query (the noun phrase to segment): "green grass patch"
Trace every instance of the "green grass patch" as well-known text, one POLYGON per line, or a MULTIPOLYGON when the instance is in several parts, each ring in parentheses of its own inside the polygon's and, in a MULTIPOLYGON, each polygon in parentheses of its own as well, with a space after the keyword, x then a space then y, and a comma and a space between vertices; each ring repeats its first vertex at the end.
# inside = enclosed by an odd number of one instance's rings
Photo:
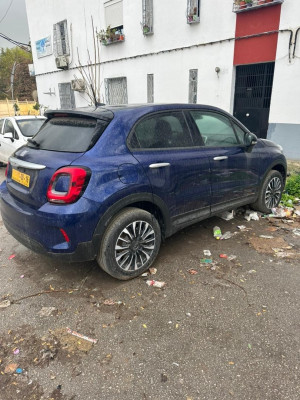
POLYGON ((300 174, 293 174, 287 178, 286 185, 284 191, 282 195, 281 203, 285 206, 294 206, 292 205, 298 203, 298 200, 295 200, 300 198, 300 174))

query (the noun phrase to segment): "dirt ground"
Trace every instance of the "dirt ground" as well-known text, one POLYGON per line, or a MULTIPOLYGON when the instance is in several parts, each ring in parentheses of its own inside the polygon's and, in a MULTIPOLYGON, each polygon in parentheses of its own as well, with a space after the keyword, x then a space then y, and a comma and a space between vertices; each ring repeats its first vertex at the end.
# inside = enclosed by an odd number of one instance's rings
POLYGON ((164 243, 154 266, 157 270, 156 274, 126 282, 117 281, 101 271, 96 262, 68 264, 37 255, 24 247, 8 234, 1 220, 0 269, 0 400, 96 400, 100 399, 125 400, 156 399, 211 400, 215 399, 298 400, 300 391, 299 355, 300 327, 299 217, 285 219, 265 218, 247 222, 241 212, 230 222, 215 217, 179 232, 164 243), (223 233, 229 231, 234 235, 227 240, 216 240, 213 236, 213 228, 217 224, 223 233), (163 289, 148 286, 145 281, 149 278, 167 283, 163 289), (210 250, 212 255, 205 256, 203 250, 210 250))

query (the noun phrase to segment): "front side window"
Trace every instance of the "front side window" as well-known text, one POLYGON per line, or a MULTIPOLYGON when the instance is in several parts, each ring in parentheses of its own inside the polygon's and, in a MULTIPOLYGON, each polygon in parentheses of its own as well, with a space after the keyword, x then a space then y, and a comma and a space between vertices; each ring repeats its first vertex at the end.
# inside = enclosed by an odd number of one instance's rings
POLYGON ((227 146, 238 145, 239 142, 229 119, 223 115, 211 112, 199 111, 191 111, 190 113, 196 124, 199 132, 206 147, 222 147, 227 146))
POLYGON ((131 141, 131 147, 143 149, 160 149, 175 148, 192 147, 193 144, 188 127, 182 112, 172 112, 166 113, 156 114, 144 119, 136 125, 131 141))
POLYGON ((12 122, 10 120, 6 120, 4 128, 4 132, 2 133, 12 133, 14 138, 17 139, 18 139, 18 136, 16 131, 14 127, 12 122))

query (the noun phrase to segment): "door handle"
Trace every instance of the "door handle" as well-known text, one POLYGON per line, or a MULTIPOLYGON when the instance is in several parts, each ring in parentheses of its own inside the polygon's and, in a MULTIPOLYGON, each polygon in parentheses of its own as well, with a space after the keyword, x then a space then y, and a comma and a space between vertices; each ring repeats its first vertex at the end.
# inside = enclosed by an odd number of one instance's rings
POLYGON ((149 167, 149 168, 153 169, 157 168, 166 167, 170 166, 170 163, 152 163, 154 164, 150 164, 149 167))
POLYGON ((216 156, 218 157, 214 157, 213 160, 218 161, 224 160, 228 159, 228 156, 216 156))

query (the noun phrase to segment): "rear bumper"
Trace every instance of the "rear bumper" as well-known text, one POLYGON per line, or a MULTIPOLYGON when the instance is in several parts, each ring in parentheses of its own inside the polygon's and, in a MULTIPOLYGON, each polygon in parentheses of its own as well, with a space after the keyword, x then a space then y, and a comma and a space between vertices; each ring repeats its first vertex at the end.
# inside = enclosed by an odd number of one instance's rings
POLYGON ((95 259, 97 254, 97 249, 93 241, 93 233, 98 220, 94 204, 83 198, 78 203, 63 207, 47 204, 37 210, 21 203, 12 196, 11 196, 6 187, 2 184, 0 204, 3 222, 9 233, 21 243, 30 249, 38 253, 68 261, 86 261, 95 259), (70 240, 66 240, 60 229, 64 229, 70 240))
POLYGON ((68 262, 80 262, 94 260, 96 257, 96 253, 92 242, 87 242, 79 243, 76 248, 74 252, 70 253, 57 253, 47 251, 40 243, 35 240, 31 238, 23 232, 14 228, 10 225, 4 219, 4 224, 9 233, 17 240, 24 245, 24 246, 37 253, 40 254, 68 262))

